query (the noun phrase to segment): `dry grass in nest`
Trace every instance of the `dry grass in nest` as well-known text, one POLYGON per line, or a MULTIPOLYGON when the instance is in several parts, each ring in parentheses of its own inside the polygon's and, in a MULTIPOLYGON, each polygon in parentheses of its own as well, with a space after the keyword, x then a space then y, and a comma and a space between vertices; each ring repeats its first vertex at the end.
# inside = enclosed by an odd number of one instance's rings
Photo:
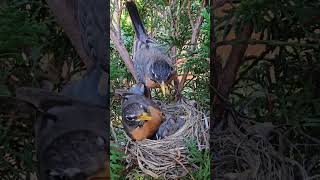
MULTIPOLYGON (((127 147, 126 145, 127 162, 132 163, 137 162, 137 163, 142 174, 148 175, 154 178, 174 179, 186 176, 192 170, 196 170, 196 166, 192 164, 188 159, 188 150, 186 146, 186 139, 195 139, 199 150, 209 149, 209 119, 199 108, 195 101, 182 100, 168 105, 164 104, 160 106, 163 112, 167 115, 179 116, 185 120, 185 124, 177 131, 173 134, 166 137, 164 139, 156 140, 133 141, 127 136, 127 147)), ((126 177, 133 180, 133 172, 130 172, 126 177)))

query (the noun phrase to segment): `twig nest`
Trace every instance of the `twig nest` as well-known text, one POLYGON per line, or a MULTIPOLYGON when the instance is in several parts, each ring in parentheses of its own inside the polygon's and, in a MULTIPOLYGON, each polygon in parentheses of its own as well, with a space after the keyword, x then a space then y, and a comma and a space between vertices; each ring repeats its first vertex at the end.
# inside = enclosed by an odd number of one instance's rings
MULTIPOLYGON (((152 176, 153 178, 157 178, 161 177, 167 179, 174 179, 186 176, 190 171, 196 167, 188 160, 188 150, 186 144, 186 140, 192 139, 196 141, 199 150, 205 149, 209 149, 209 118, 200 110, 195 101, 182 100, 178 102, 170 104, 161 104, 160 106, 162 111, 166 117, 166 121, 162 123, 174 123, 173 120, 182 126, 174 132, 167 132, 167 136, 161 139, 153 140, 148 139, 141 141, 133 141, 127 135, 127 143, 126 150, 128 163, 136 161, 142 173, 152 176)), ((133 172, 127 175, 127 178, 133 179, 133 172)))

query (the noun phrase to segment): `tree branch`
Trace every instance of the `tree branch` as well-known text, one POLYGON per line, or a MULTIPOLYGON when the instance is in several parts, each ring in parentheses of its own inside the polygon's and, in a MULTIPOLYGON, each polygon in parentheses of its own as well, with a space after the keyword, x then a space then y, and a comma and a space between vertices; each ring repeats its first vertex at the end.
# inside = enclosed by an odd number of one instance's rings
MULTIPOLYGON (((230 93, 231 89, 233 85, 236 80, 236 77, 240 67, 243 62, 242 60, 244 56, 248 46, 248 44, 240 44, 236 45, 233 45, 225 67, 219 73, 218 75, 216 72, 215 89, 226 99, 227 99, 230 93)), ((222 121, 224 121, 225 107, 224 101, 219 97, 220 96, 215 95, 213 101, 213 105, 215 109, 214 116, 215 116, 214 120, 215 120, 213 127, 214 128, 222 121)), ((253 27, 250 25, 246 25, 243 29, 241 33, 236 35, 237 36, 236 38, 240 40, 247 40, 250 38, 253 31, 253 27)), ((216 65, 221 67, 221 63, 216 61, 213 61, 218 64, 216 65)), ((216 57, 213 58, 216 59, 216 57)))
POLYGON ((138 81, 137 76, 135 70, 134 71, 134 66, 129 54, 128 51, 123 43, 121 36, 121 15, 124 7, 123 6, 120 1, 113 1, 113 3, 115 7, 115 11, 112 18, 113 19, 113 23, 111 23, 110 32, 110 38, 113 43, 115 46, 121 58, 125 64, 128 70, 132 75, 137 83, 138 81))
MULTIPOLYGON (((171 8, 172 23, 171 21, 173 31, 172 32, 171 36, 176 38, 177 36, 178 38, 178 23, 180 19, 180 17, 178 13, 180 12, 181 13, 183 6, 180 10, 180 11, 177 10, 177 1, 175 0, 173 0, 170 5, 171 6, 170 10, 171 8)), ((177 60, 177 47, 174 45, 171 49, 171 55, 173 63, 176 64, 177 60)), ((175 95, 176 95, 178 91, 179 83, 178 76, 176 75, 173 80, 174 80, 175 95)))
POLYGON ((187 11, 188 16, 189 18, 190 24, 192 28, 193 31, 194 28, 194 24, 192 16, 192 15, 191 11, 192 13, 191 6, 191 0, 188 0, 187 11))
POLYGON ((137 83, 138 81, 138 80, 136 76, 136 72, 135 72, 133 64, 129 54, 126 48, 122 42, 116 35, 115 31, 112 29, 110 29, 110 37, 116 48, 120 56, 124 62, 129 71, 133 76, 137 83))
POLYGON ((272 46, 285 46, 302 47, 319 48, 319 44, 304 43, 294 42, 290 42, 274 40, 266 40, 248 39, 239 39, 241 40, 235 39, 237 40, 233 40, 217 42, 216 46, 231 45, 244 44, 248 44, 252 45, 261 44, 272 46))
MULTIPOLYGON (((200 28, 203 22, 204 18, 201 14, 202 10, 207 6, 208 2, 208 0, 203 0, 201 8, 199 10, 198 14, 200 14, 197 18, 195 22, 193 23, 192 32, 191 42, 192 46, 192 50, 194 50, 198 39, 199 38, 200 28)), ((192 19, 191 20, 192 22, 192 19)))

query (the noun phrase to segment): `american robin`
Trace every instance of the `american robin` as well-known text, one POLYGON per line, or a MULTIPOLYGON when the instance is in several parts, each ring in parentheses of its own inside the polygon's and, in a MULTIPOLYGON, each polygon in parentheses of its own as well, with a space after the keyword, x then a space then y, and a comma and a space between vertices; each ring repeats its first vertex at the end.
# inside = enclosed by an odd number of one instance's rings
POLYGON ((144 84, 139 83, 134 86, 127 92, 119 94, 122 96, 122 122, 125 130, 128 135, 134 140, 140 141, 149 138, 153 137, 156 132, 164 119, 164 116, 157 104, 144 96, 144 84))
POLYGON ((171 60, 169 56, 166 52, 164 48, 154 40, 150 38, 147 34, 141 19, 140 18, 137 8, 134 2, 130 0, 125 2, 134 27, 136 35, 136 39, 133 51, 133 60, 136 73, 137 73, 138 81, 144 83, 146 86, 147 93, 149 90, 149 88, 153 88, 160 87, 163 94, 165 95, 169 93, 168 85, 172 80, 176 73, 171 60))

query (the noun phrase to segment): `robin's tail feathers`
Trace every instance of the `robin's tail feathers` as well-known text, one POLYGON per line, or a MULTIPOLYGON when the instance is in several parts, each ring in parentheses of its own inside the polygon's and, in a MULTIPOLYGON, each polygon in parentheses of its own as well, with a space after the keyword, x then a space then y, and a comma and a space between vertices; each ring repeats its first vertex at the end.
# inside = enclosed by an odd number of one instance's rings
POLYGON ((132 22, 135 30, 136 35, 139 41, 141 41, 145 43, 147 43, 148 36, 145 29, 142 21, 139 15, 139 13, 136 5, 132 0, 128 0, 127 2, 126 0, 126 6, 128 10, 132 22))

